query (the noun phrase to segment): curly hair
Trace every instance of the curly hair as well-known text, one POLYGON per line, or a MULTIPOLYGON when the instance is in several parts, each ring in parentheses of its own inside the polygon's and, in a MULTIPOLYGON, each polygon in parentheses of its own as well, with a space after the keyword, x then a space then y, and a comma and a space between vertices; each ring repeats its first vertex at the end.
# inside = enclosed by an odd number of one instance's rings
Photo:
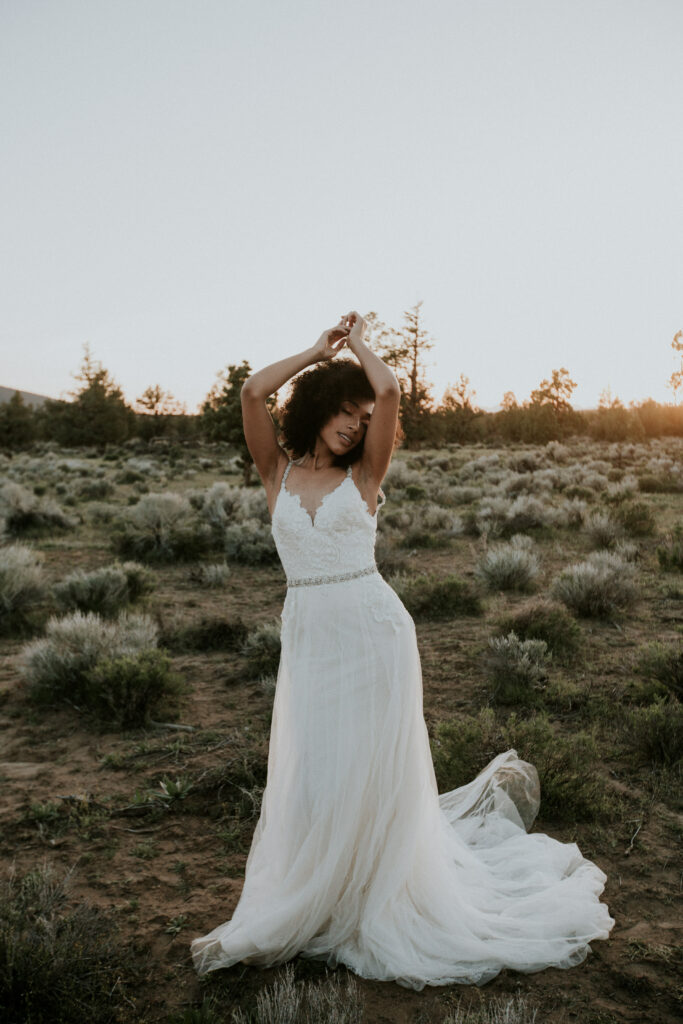
MULTIPOLYGON (((290 395, 280 411, 279 422, 284 447, 290 451, 294 458, 301 458, 304 454, 313 452, 319 432, 324 425, 341 410, 342 404, 347 401, 375 401, 375 393, 363 368, 351 359, 337 359, 319 363, 295 378, 290 395)), ((335 457, 335 464, 345 467, 361 458, 366 434, 351 450, 335 457)), ((404 435, 398 425, 394 446, 395 448, 404 435)))

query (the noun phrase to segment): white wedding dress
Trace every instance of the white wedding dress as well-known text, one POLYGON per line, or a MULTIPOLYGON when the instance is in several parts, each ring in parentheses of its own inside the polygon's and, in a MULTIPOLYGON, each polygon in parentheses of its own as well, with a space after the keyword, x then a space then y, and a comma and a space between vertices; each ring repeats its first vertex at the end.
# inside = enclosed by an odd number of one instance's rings
POLYGON ((243 891, 231 919, 191 943, 192 958, 199 975, 241 962, 260 966, 277 965, 297 955, 345 965, 364 978, 394 981, 411 989, 454 983, 482 985, 506 968, 529 973, 548 967, 569 968, 582 962, 591 951, 590 940, 607 939, 615 922, 600 899, 607 875, 573 843, 562 843, 545 834, 528 832, 538 812, 541 797, 537 770, 510 749, 500 753, 468 784, 439 796, 423 712, 422 676, 414 622, 397 595, 374 567, 377 512, 372 516, 350 473, 324 498, 313 519, 285 484, 292 462, 286 467, 273 514, 272 532, 289 584, 282 612, 281 655, 274 699, 266 787, 246 866, 243 891))

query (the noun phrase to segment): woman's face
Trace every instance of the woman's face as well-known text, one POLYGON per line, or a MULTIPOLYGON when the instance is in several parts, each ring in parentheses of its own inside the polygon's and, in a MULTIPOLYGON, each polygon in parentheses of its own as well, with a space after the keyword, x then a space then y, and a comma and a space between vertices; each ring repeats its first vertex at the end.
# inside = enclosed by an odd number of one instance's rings
POLYGON ((364 437, 374 406, 374 401, 360 400, 345 400, 342 404, 340 411, 325 424, 320 431, 320 437, 335 454, 340 455, 355 447, 364 437))

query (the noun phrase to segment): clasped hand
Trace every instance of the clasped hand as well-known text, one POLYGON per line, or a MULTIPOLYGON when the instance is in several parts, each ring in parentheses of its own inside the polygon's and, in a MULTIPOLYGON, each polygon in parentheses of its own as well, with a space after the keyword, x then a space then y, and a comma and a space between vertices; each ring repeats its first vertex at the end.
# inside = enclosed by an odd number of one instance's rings
POLYGON ((367 322, 359 313, 354 311, 341 317, 339 323, 334 327, 323 332, 314 348, 316 359, 321 360, 334 358, 346 344, 353 351, 353 343, 363 341, 367 328, 367 322))

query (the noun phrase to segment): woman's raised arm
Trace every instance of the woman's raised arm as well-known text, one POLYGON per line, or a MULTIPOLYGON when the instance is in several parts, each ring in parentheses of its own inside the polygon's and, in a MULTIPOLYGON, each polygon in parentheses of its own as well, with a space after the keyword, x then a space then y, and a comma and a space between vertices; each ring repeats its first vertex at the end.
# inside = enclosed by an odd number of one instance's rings
POLYGON ((278 442, 274 424, 265 400, 305 367, 334 356, 344 344, 349 329, 341 324, 323 332, 315 345, 303 351, 275 362, 252 374, 246 379, 241 389, 241 401, 244 433, 247 446, 263 482, 275 480, 279 461, 287 457, 278 442))
POLYGON ((375 393, 375 403, 365 437, 362 461, 364 475, 378 487, 386 474, 390 463, 395 441, 401 393, 400 386, 392 369, 378 356, 370 350, 363 339, 367 326, 366 322, 355 310, 345 319, 353 325, 345 344, 357 357, 375 393))

